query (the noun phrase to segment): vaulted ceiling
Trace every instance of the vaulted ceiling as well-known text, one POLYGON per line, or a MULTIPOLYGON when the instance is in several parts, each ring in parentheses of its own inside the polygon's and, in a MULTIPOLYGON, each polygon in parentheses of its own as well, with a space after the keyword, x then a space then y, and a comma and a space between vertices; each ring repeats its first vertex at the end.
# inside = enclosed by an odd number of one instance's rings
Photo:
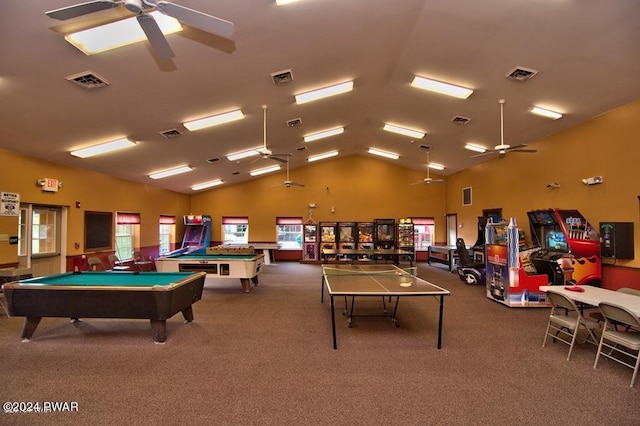
MULTIPOLYGON (((302 0, 278 7, 274 0, 175 0, 179 4, 235 23, 235 33, 228 39, 190 27, 166 37, 176 56, 172 59, 156 58, 147 41, 88 56, 64 40, 66 32, 132 16, 122 6, 65 21, 52 20, 44 12, 74 4, 73 0, 25 0, 3 2, 0 48, 0 97, 2 106, 0 148, 55 162, 185 193, 193 193, 192 185, 221 178, 227 185, 252 178, 248 171, 280 162, 267 159, 230 161, 224 156, 263 144, 263 105, 267 105, 267 145, 276 153, 291 153, 290 168, 305 167, 309 156, 336 149, 340 156, 365 155, 370 147, 400 154, 399 160, 387 160, 409 168, 424 170, 426 159, 421 145, 431 146, 431 161, 445 165, 442 177, 496 157, 492 155, 477 157, 463 146, 470 142, 492 148, 501 142, 499 99, 505 99, 504 140, 509 145, 528 144, 640 98, 640 4, 637 0, 595 1, 561 0, 302 0), (475 91, 468 99, 457 99, 410 87, 415 75, 464 86, 475 91), (135 147, 83 160, 69 154, 69 150, 125 136, 137 142, 135 147), (301 105, 296 104, 294 94, 349 80, 355 83, 351 92, 301 105), (187 131, 182 122, 239 108, 246 118, 200 131, 187 131), (65 79, 89 71, 110 83, 103 87, 88 90, 65 79), (386 122, 427 132, 424 138, 414 139, 381 130, 386 122), (194 171, 165 179, 150 180, 149 173, 189 164, 194 171), (305 144, 302 136, 342 125, 345 133, 305 144), (563 113, 563 117, 555 121, 528 113, 534 104, 563 113), (532 78, 522 81, 505 77, 515 68, 537 71, 532 78), (290 69, 293 80, 276 85, 271 74, 290 69), (172 129, 179 136, 168 138, 160 133, 172 129), (455 116, 469 119, 466 124, 456 123, 455 116), (298 119, 300 123, 292 127, 286 122, 298 119)), ((513 152, 506 155, 537 155, 513 152)))

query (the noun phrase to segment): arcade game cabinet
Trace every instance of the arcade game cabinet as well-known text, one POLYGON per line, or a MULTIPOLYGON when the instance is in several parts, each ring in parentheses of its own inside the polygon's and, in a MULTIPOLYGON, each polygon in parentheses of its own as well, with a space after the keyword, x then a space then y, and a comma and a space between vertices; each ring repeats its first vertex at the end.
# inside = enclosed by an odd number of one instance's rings
POLYGON ((166 254, 165 256, 168 257, 184 254, 206 254, 206 249, 210 244, 210 239, 212 219, 210 215, 184 215, 183 218, 185 227, 185 231, 182 243, 181 248, 166 254))
POLYGON ((530 256, 531 261, 538 272, 548 274, 550 285, 583 284, 599 286, 601 278, 601 264, 599 236, 595 230, 577 210, 548 209, 531 211, 527 213, 530 224, 533 244, 540 246, 540 250, 530 256))
POLYGON ((522 238, 515 221, 515 216, 508 222, 488 223, 486 227, 486 290, 488 298, 511 307, 543 307, 550 306, 547 300, 545 292, 540 290, 540 286, 548 285, 548 277, 543 274, 536 274, 529 262, 530 253, 538 251, 538 247, 526 247, 522 238))

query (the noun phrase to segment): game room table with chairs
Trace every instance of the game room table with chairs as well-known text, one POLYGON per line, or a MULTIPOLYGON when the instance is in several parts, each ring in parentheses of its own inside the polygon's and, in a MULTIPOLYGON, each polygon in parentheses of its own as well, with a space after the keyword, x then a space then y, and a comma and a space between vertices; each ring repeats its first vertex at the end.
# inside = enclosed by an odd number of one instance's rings
POLYGON ((150 321, 154 342, 163 343, 166 339, 166 320, 181 312, 186 322, 194 321, 192 305, 201 299, 206 274, 202 272, 178 272, 172 273, 154 272, 87 271, 65 273, 22 280, 16 282, 4 284, 3 289, 9 315, 25 317, 21 337, 25 340, 30 340, 43 317, 65 317, 75 320, 83 318, 103 318, 146 319, 150 321))

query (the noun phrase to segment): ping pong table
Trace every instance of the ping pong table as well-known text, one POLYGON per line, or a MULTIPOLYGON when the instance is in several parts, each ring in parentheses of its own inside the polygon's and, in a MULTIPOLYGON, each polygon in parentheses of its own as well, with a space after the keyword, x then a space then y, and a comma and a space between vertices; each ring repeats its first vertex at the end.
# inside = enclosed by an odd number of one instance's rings
POLYGON ((400 297, 411 296, 432 296, 438 300, 439 307, 437 349, 441 349, 444 297, 450 295, 449 291, 416 276, 414 268, 403 269, 399 267, 387 264, 383 265, 369 264, 371 265, 322 265, 321 302, 324 302, 325 287, 330 297, 331 318, 333 341, 333 348, 337 349, 336 323, 335 316, 335 297, 345 296, 345 306, 344 315, 348 317, 349 326, 351 326, 355 301, 355 297, 381 297, 383 302, 383 315, 389 316, 395 325, 399 325, 396 316, 400 297), (395 296, 395 304, 392 315, 387 313, 385 299, 392 301, 395 296), (348 297, 351 297, 351 307, 348 306, 348 297))

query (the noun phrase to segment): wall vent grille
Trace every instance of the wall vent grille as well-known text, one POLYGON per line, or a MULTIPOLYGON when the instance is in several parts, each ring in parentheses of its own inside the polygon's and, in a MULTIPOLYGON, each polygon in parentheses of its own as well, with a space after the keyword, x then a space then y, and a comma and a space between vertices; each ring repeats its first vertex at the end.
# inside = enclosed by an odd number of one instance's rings
POLYGON ((107 86, 111 83, 95 72, 90 71, 86 71, 81 73, 76 74, 65 77, 66 80, 86 89, 94 89, 107 86))
POLYGON ((453 123, 461 125, 465 125, 469 123, 471 120, 471 119, 466 117, 460 116, 456 116, 451 119, 451 120, 453 123))
POLYGON ((293 81, 293 77, 291 69, 287 69, 289 70, 284 70, 273 73, 270 74, 273 81, 275 85, 280 85, 288 83, 292 81, 293 81))
POLYGON ((175 129, 170 129, 163 131, 159 132, 162 136, 168 139, 175 138, 181 136, 182 134, 180 131, 174 128, 175 129))
POLYGON ((536 75, 538 71, 532 69, 521 67, 515 67, 504 76, 509 79, 520 81, 526 81, 530 79, 536 75))

